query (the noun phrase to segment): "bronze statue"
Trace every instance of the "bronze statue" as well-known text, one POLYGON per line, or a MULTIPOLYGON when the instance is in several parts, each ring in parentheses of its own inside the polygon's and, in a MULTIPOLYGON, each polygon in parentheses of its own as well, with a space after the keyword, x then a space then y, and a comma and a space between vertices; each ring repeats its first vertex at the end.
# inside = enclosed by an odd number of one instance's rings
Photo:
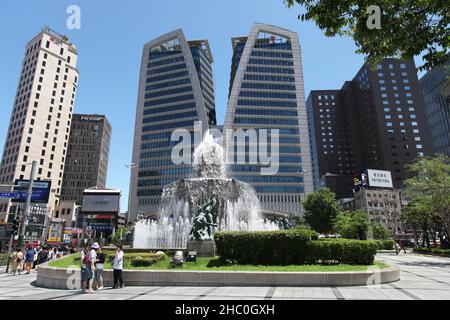
POLYGON ((199 241, 212 240, 214 231, 217 226, 216 221, 217 206, 217 202, 214 197, 212 200, 198 209, 196 214, 193 220, 193 225, 191 230, 190 235, 191 240, 195 241, 199 241))

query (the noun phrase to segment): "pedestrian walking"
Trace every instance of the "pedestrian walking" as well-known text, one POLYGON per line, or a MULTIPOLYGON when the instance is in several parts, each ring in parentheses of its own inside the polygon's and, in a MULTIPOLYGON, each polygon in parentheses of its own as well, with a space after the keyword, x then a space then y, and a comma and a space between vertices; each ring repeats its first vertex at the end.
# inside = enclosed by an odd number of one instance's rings
POLYGON ((38 265, 46 262, 47 261, 49 252, 47 247, 45 245, 40 252, 39 251, 37 263, 38 265))
POLYGON ((104 288, 103 285, 103 276, 104 264, 106 256, 105 255, 102 251, 102 247, 99 247, 97 251, 97 256, 95 264, 95 286, 97 290, 101 290, 104 288))
POLYGON ((20 272, 21 272, 19 268, 23 257, 23 255, 20 249, 18 248, 16 251, 11 254, 10 258, 11 270, 13 275, 16 275, 17 271, 20 276, 20 272))
POLYGON ((123 268, 123 262, 124 254, 122 250, 122 245, 117 243, 116 247, 115 256, 113 266, 113 274, 114 282, 113 289, 120 288, 118 287, 122 288, 124 287, 122 274, 123 268))
POLYGON ((35 270, 37 265, 38 254, 38 250, 35 248, 33 249, 34 251, 33 264, 32 269, 35 270))
POLYGON ((31 246, 33 245, 29 245, 26 251, 25 256, 25 268, 26 274, 30 274, 34 261, 35 252, 33 247, 31 246))

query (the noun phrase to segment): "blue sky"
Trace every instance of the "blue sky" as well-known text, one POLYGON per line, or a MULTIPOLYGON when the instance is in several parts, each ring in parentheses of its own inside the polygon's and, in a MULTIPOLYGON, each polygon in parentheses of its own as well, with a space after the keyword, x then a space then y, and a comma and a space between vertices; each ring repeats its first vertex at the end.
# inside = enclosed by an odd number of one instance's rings
POLYGON ((75 113, 97 113, 107 115, 113 128, 107 187, 123 189, 122 210, 127 209, 129 170, 124 166, 131 161, 139 71, 142 49, 145 43, 160 35, 181 27, 188 40, 209 39, 215 61, 213 68, 216 85, 216 106, 219 123, 223 122, 226 107, 232 51, 231 46, 231 37, 248 35, 253 22, 269 23, 298 32, 302 49, 306 97, 312 89, 331 89, 340 88, 345 80, 351 80, 363 63, 365 57, 355 54, 356 47, 350 38, 328 38, 312 23, 301 22, 297 19, 299 7, 288 9, 281 0, 131 0, 127 1, 111 0, 42 0, 36 1, 0 0, 0 40, 0 149, 4 141, 15 96, 25 44, 46 25, 58 32, 67 35, 79 51, 78 66, 80 78, 75 107, 75 113), (75 4, 81 8, 81 30, 67 30, 67 6, 75 4))

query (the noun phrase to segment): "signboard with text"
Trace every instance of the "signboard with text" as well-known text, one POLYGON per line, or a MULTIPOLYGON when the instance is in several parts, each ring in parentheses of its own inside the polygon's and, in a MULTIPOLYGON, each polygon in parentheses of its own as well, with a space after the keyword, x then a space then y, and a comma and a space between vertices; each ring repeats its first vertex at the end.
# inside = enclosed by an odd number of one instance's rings
MULTIPOLYGON (((48 203, 51 187, 51 181, 34 181, 32 190, 31 203, 40 203, 44 204, 48 203)), ((16 202, 25 203, 26 201, 28 190, 29 180, 16 180, 15 183, 16 187, 14 187, 14 192, 19 194, 18 198, 12 199, 12 202, 16 202)))
POLYGON ((361 189, 365 188, 388 188, 392 189, 393 187, 391 172, 390 171, 380 170, 368 169, 361 172, 353 174, 352 178, 353 182, 353 189, 355 192, 361 189))
POLYGON ((87 213, 94 213, 98 212, 105 213, 110 212, 116 214, 119 212, 119 205, 120 195, 118 194, 113 195, 93 194, 84 194, 82 202, 82 212, 87 213))
POLYGON ((392 188, 393 188, 392 178, 391 173, 390 171, 378 170, 368 169, 367 172, 368 179, 368 183, 370 187, 392 188))

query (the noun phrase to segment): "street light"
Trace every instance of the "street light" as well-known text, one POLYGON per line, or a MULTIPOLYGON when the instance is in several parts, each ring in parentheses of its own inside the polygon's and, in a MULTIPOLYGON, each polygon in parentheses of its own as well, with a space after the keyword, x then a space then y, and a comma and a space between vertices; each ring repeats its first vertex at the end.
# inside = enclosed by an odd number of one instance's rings
POLYGON ((129 221, 130 216, 131 212, 131 199, 132 193, 131 189, 132 187, 133 169, 140 167, 136 164, 132 162, 133 163, 127 164, 125 164, 125 168, 126 166, 129 170, 130 168, 130 180, 129 185, 128 204, 128 214, 127 220, 129 221))
POLYGON ((24 216, 23 223, 21 227, 19 235, 18 244, 19 248, 22 247, 25 234, 26 228, 25 228, 28 223, 27 219, 30 213, 30 207, 32 195, 33 186, 34 182, 35 174, 37 163, 37 161, 32 161, 31 164, 32 165, 31 169, 30 176, 27 193, 26 202, 24 210, 24 216))

